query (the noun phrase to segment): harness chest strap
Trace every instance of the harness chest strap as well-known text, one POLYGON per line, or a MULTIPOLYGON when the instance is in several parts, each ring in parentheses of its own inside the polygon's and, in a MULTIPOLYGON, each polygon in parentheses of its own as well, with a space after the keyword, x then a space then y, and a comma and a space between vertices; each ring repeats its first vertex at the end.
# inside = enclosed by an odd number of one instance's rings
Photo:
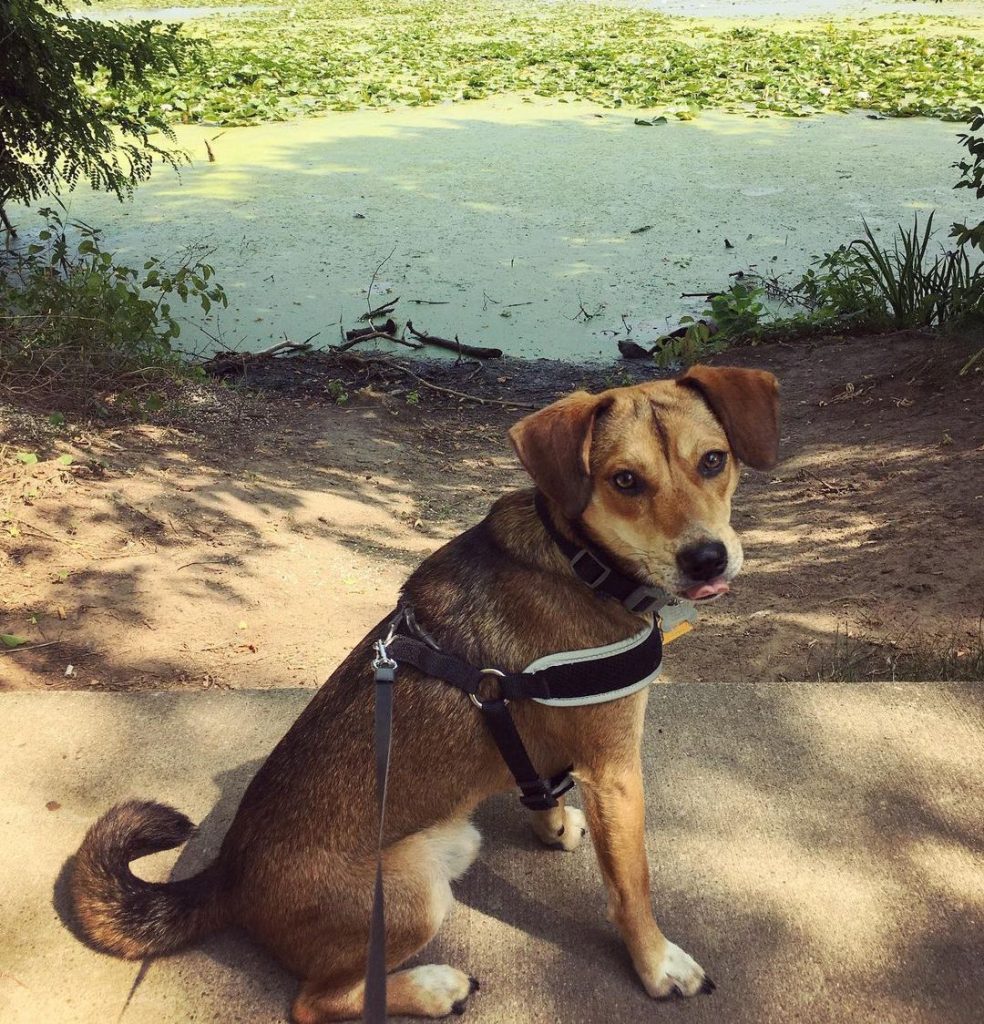
POLYGON ((529 699, 546 704, 566 706, 613 700, 630 694, 650 684, 660 673, 662 656, 662 635, 658 622, 653 622, 631 637, 602 647, 551 654, 536 660, 521 673, 504 673, 496 669, 483 669, 432 647, 424 641, 399 633, 386 645, 389 655, 398 663, 409 663, 426 675, 439 679, 477 698, 482 682, 494 676, 499 697, 506 700, 529 699))

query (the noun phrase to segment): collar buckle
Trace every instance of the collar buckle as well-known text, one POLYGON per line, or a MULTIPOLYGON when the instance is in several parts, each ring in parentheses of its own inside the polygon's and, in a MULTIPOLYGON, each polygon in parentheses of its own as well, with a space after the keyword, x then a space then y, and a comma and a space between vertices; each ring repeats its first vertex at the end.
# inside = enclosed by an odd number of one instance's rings
POLYGON ((640 586, 625 598, 622 603, 627 610, 633 613, 643 615, 656 611, 667 603, 665 590, 644 586, 640 586))
POLYGON ((612 572, 611 568, 599 559, 588 549, 580 549, 570 560, 570 566, 580 580, 592 589, 596 589, 608 579, 612 572), (597 569, 599 574, 594 578, 586 578, 578 567, 586 560, 590 560, 587 564, 588 573, 593 568, 597 569))

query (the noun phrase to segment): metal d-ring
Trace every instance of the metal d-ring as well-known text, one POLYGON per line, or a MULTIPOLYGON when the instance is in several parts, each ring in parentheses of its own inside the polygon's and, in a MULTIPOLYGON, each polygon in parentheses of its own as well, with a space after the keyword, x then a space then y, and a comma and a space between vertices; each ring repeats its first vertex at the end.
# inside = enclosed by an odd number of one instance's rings
MULTIPOLYGON (((501 678, 505 678, 506 673, 493 668, 484 668, 479 670, 480 676, 492 675, 501 678)), ((475 693, 469 693, 469 697, 474 706, 480 710, 484 708, 483 702, 479 700, 475 693)), ((505 705, 509 703, 508 699, 503 699, 502 702, 505 705)))

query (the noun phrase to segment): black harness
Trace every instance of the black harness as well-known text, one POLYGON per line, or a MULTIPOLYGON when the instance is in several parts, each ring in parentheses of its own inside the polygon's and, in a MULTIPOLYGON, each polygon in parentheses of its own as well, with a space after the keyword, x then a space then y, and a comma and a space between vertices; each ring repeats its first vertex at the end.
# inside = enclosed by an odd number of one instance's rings
MULTIPOLYGON (((426 676, 440 680, 464 692, 479 711, 519 789, 521 803, 530 810, 541 811, 558 806, 559 798, 573 787, 572 766, 546 779, 534 767, 507 706, 515 700, 581 704, 610 700, 649 684, 658 672, 662 661, 663 630, 656 616, 650 628, 631 640, 592 651, 572 652, 545 659, 516 674, 493 668, 480 668, 444 651, 416 622, 412 608, 401 604, 390 619, 385 636, 374 643, 375 710, 374 715, 379 845, 382 849, 392 723, 393 685, 399 664, 411 665, 426 676), (483 684, 494 680, 497 696, 490 698, 479 695, 483 684)), ((535 495, 535 508, 549 535, 567 560, 574 574, 589 588, 622 604, 628 611, 641 615, 656 613, 678 601, 665 590, 644 585, 617 569, 591 541, 575 544, 558 531, 538 490, 535 495)), ((386 972, 381 859, 378 855, 367 967, 364 1012, 364 1024, 384 1024, 386 1016, 386 972)))

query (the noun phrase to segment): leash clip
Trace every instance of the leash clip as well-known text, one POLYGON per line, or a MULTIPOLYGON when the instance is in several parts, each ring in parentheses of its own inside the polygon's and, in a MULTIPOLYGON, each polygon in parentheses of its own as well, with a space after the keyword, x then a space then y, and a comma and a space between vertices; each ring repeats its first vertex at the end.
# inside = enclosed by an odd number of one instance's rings
POLYGON ((393 632, 384 640, 380 639, 373 644, 373 648, 375 653, 371 663, 372 667, 377 674, 377 682, 379 676, 380 670, 388 670, 392 673, 397 667, 397 663, 390 655, 388 649, 388 645, 393 639, 393 632))
POLYGON ((379 681, 379 675, 381 668, 394 672, 398 666, 396 661, 389 655, 389 647, 395 637, 398 626, 405 616, 405 610, 401 607, 396 615, 390 623, 385 638, 376 640, 373 645, 374 655, 371 665, 377 674, 377 681, 379 681))

